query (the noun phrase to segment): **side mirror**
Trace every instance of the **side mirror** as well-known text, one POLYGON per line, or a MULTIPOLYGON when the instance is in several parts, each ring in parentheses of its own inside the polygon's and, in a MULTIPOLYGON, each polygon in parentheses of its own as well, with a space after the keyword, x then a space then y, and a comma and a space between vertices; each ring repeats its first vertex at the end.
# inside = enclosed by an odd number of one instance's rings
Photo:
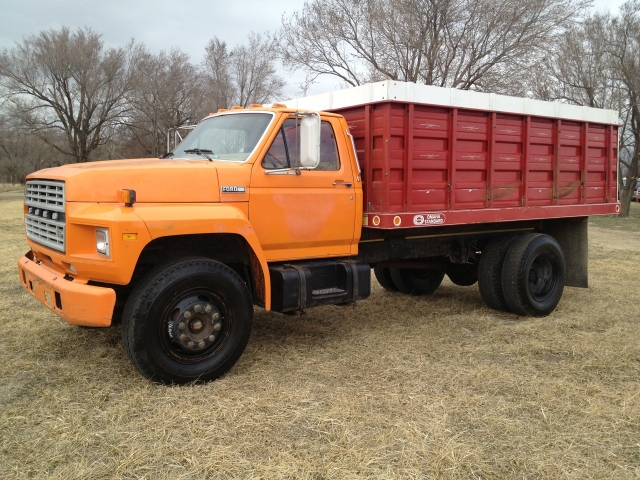
POLYGON ((320 159, 320 116, 315 114, 302 117, 300 121, 300 166, 306 168, 313 169, 318 166, 320 159))

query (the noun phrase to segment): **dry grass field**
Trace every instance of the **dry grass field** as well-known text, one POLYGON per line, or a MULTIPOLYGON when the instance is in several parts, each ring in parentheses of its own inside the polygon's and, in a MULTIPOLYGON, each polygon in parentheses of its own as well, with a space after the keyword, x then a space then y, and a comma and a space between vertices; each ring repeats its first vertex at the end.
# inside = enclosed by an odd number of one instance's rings
POLYGON ((27 295, 19 286, 15 260, 26 251, 21 215, 23 203, 19 192, 0 195, 0 478, 106 479, 286 478, 290 479, 425 478, 469 479, 522 478, 628 479, 640 477, 640 207, 633 204, 633 220, 607 219, 593 223, 590 233, 590 289, 567 288, 557 310, 548 318, 522 318, 493 311, 483 305, 476 286, 463 288, 446 281, 433 296, 412 298, 384 291, 374 280, 372 297, 354 308, 328 307, 313 309, 300 319, 257 310, 252 340, 242 358, 226 377, 210 384, 169 388, 151 384, 134 370, 122 349, 119 328, 85 329, 69 326, 27 295))

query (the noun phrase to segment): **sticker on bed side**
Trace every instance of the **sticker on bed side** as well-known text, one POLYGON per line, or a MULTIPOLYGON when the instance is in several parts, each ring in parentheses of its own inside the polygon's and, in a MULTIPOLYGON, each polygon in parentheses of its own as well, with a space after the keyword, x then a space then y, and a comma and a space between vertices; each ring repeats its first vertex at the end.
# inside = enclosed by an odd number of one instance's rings
POLYGON ((425 225, 435 225, 444 224, 446 221, 446 216, 441 213, 432 213, 434 214, 415 215, 413 218, 413 223, 418 226, 425 225))

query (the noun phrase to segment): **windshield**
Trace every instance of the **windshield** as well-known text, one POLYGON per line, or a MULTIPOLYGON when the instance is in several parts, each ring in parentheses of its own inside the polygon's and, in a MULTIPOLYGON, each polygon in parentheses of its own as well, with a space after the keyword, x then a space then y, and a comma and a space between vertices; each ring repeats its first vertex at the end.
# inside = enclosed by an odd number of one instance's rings
POLYGON ((245 161, 258 143, 274 115, 268 112, 252 112, 218 115, 204 119, 168 156, 176 158, 198 158, 210 160, 245 161))

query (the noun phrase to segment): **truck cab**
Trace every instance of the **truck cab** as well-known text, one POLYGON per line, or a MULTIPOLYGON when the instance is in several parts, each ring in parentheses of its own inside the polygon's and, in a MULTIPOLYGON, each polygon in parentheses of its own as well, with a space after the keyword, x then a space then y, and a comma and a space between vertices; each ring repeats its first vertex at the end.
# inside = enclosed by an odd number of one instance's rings
POLYGON ((253 304, 283 312, 298 311, 315 305, 351 302, 369 296, 369 267, 347 259, 356 255, 362 227, 362 186, 357 161, 344 117, 332 113, 302 112, 279 106, 222 111, 206 118, 164 159, 145 159, 77 164, 37 172, 28 177, 25 200, 25 224, 30 251, 18 261, 23 288, 71 324, 105 328, 121 318, 126 351, 136 366, 148 377, 167 383, 212 379, 227 371, 247 343, 251 329, 253 304), (174 297, 166 292, 186 278, 200 278, 198 288, 186 287, 174 297), (164 308, 160 320, 142 312, 153 307, 164 308), (291 265, 309 259, 315 260, 300 267, 291 265), (145 360, 162 356, 164 363, 145 360), (325 261, 342 257, 347 262, 325 261), (145 300, 141 305, 132 299, 145 300))

